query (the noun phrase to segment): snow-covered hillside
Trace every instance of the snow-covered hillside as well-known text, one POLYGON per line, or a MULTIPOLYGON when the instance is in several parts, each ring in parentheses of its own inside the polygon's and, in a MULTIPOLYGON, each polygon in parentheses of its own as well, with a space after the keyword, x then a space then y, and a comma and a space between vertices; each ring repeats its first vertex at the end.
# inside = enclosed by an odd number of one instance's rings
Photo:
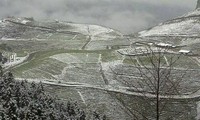
POLYGON ((64 21, 60 21, 56 20, 57 21, 43 20, 35 20, 32 18, 27 18, 23 17, 19 18, 12 17, 8 17, 0 21, 0 38, 4 38, 15 39, 15 38, 20 39, 24 39, 24 35, 28 36, 28 38, 32 37, 36 38, 37 37, 39 33, 50 34, 48 33, 53 34, 59 33, 66 34, 80 34, 93 37, 100 37, 105 39, 106 40, 110 38, 123 37, 123 34, 118 31, 114 30, 110 28, 104 27, 99 25, 83 24, 73 23, 64 21))
POLYGON ((68 25, 72 26, 73 29, 71 30, 74 32, 82 33, 82 34, 94 36, 102 34, 107 34, 113 32, 117 32, 115 33, 120 35, 122 34, 118 32, 113 30, 113 29, 108 28, 97 25, 92 25, 82 24, 68 23, 68 25))
POLYGON ((200 36, 200 10, 199 8, 189 13, 182 16, 165 22, 160 24, 159 25, 152 28, 151 29, 140 32, 139 31, 139 35, 142 37, 149 36, 189 36, 193 37, 196 36, 200 36))

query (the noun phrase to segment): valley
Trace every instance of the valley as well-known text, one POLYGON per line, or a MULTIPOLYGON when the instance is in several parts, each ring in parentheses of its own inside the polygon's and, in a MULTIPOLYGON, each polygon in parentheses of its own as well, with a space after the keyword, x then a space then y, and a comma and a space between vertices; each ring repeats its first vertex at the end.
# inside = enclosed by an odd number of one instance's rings
MULTIPOLYGON (((149 73, 145 69, 151 70, 151 61, 143 55, 149 53, 148 49, 146 49, 146 44, 150 45, 152 50, 156 53, 156 50, 167 50, 169 53, 163 55, 161 61, 164 65, 163 69, 169 65, 172 58, 178 60, 171 71, 174 79, 181 79, 181 83, 177 88, 178 93, 166 95, 164 94, 159 97, 163 100, 167 99, 171 102, 163 111, 167 111, 172 108, 171 112, 163 114, 163 118, 169 117, 169 120, 173 115, 173 111, 184 112, 181 114, 175 115, 177 120, 195 119, 199 111, 197 105, 200 98, 200 81, 199 66, 200 68, 198 45, 200 42, 196 36, 189 34, 181 36, 172 34, 165 31, 161 32, 161 29, 165 29, 166 24, 157 30, 157 28, 153 28, 153 30, 140 32, 138 37, 126 36, 116 30, 96 25, 68 23, 70 22, 48 20, 44 21, 38 21, 31 18, 18 18, 12 17, 3 19, 0 23, 0 35, 1 37, 0 44, 6 47, 1 51, 5 52, 16 53, 17 56, 26 57, 23 61, 15 65, 6 68, 5 71, 9 70, 14 73, 16 80, 25 80, 37 83, 41 82, 45 84, 45 89, 51 94, 56 96, 61 100, 66 102, 71 100, 80 102, 82 107, 89 113, 96 111, 106 115, 111 120, 130 120, 136 115, 143 119, 143 115, 153 119, 154 113, 154 106, 151 102, 147 103, 143 98, 145 96, 149 97, 149 101, 153 101, 155 95, 148 86, 142 86, 138 83, 142 80, 137 64, 141 70, 149 73), (159 35, 155 34, 155 31, 160 31, 159 35), (192 54, 188 54, 187 50, 192 51, 192 54), (146 107, 150 108, 146 111, 143 111, 146 107), (136 52, 136 47, 140 52, 136 52), (184 72, 184 77, 181 76, 184 72), (172 45, 167 47, 165 45, 172 45), (182 49, 183 53, 180 52, 182 49)), ((182 30, 182 27, 178 27, 178 32, 182 30)), ((170 84, 168 81, 166 84, 170 84)))

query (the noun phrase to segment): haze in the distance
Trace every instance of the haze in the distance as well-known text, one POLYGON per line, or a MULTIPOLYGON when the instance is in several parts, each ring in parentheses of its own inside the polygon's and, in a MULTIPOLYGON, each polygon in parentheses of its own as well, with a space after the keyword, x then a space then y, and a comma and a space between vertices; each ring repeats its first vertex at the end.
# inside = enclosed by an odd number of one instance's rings
POLYGON ((55 19, 75 22, 82 23, 97 24, 113 28, 118 30, 126 34, 136 32, 147 28, 155 25, 166 20, 176 17, 195 9, 196 4, 196 0, 0 0, 0 19, 8 16, 27 17, 33 17, 37 19, 55 19))

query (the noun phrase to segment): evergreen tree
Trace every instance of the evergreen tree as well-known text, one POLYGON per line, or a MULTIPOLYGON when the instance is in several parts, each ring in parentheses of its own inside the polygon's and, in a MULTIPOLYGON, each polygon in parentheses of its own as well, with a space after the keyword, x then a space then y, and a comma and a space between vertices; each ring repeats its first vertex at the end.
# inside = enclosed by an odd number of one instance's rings
MULTIPOLYGON (((69 102, 66 104, 60 102, 56 99, 50 95, 45 92, 44 87, 42 83, 37 84, 33 82, 34 83, 29 83, 26 81, 18 81, 14 80, 14 75, 10 72, 5 73, 7 74, 2 74, 2 76, 0 76, 0 120, 86 120, 86 115, 84 111, 79 108, 77 102, 69 102)), ((96 120, 105 120, 105 116, 101 119, 100 118, 99 114, 95 113, 93 119, 96 120)))

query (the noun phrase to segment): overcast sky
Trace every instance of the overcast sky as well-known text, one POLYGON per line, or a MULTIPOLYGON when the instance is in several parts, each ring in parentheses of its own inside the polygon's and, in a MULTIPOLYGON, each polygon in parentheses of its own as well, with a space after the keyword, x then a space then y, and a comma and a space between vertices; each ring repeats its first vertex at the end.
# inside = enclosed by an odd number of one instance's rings
POLYGON ((55 19, 74 22, 83 23, 97 24, 113 28, 118 30, 124 33, 131 33, 146 29, 159 23, 167 20, 181 15, 195 9, 197 0, 0 0, 0 19, 8 16, 27 17, 33 17, 37 19, 55 19))

